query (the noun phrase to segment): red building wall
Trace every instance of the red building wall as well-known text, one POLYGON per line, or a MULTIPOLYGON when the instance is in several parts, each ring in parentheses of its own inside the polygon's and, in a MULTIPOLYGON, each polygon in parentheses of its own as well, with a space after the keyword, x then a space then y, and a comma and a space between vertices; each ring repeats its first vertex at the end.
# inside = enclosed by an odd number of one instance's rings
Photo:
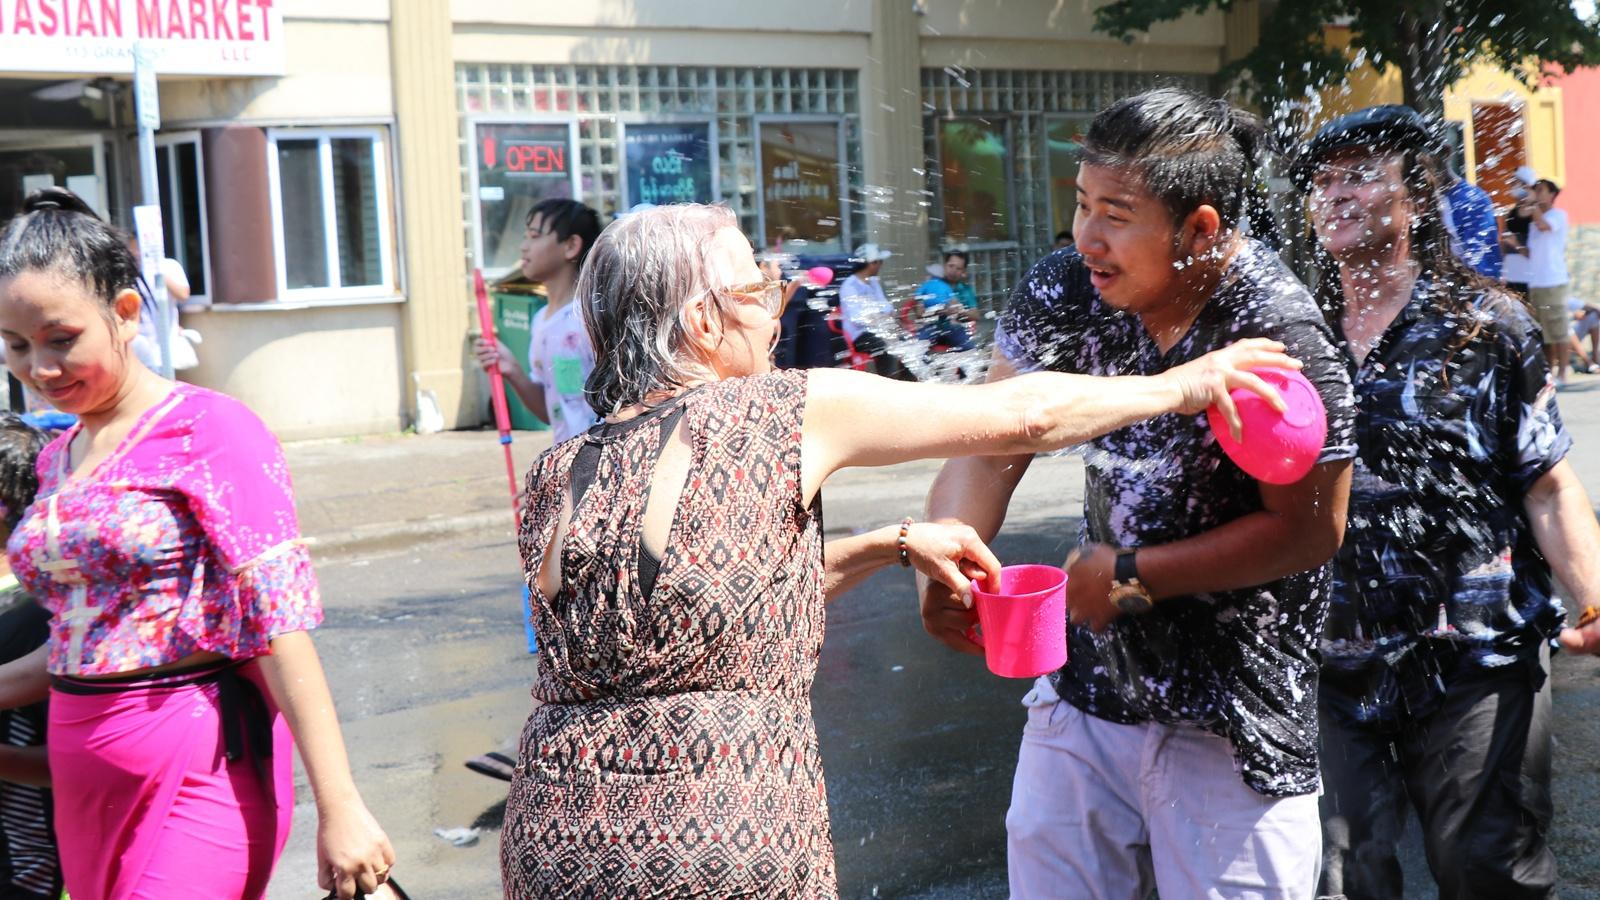
POLYGON ((1573 226, 1600 224, 1600 68, 1587 68, 1557 79, 1552 83, 1562 88, 1564 147, 1567 181, 1562 187, 1558 205, 1566 211, 1573 226))

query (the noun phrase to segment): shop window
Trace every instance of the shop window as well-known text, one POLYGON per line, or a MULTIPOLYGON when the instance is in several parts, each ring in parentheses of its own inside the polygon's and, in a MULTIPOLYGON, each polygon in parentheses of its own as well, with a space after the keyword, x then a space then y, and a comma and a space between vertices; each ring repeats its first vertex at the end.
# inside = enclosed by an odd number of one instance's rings
POLYGON ((937 120, 942 182, 942 206, 946 241, 976 243, 997 243, 1011 240, 1011 161, 1007 120, 972 117, 937 120))
POLYGON ((162 135, 157 138, 156 160, 166 255, 179 263, 188 279, 190 287, 189 304, 209 302, 209 255, 203 168, 199 134, 191 132, 175 135, 162 135))
POLYGON ((472 126, 474 224, 477 258, 486 272, 496 274, 506 273, 518 264, 527 216, 533 207, 545 199, 576 197, 579 162, 575 153, 576 127, 572 121, 473 121, 472 126))
POLYGON ((1090 117, 1084 116, 1050 117, 1046 119, 1046 149, 1048 172, 1052 241, 1054 234, 1072 229, 1077 204, 1076 185, 1082 151, 1081 139, 1089 124, 1090 117))
POLYGON ((716 145, 711 124, 705 121, 626 123, 623 132, 625 183, 624 207, 643 203, 661 205, 686 202, 711 203, 716 199, 716 145))
MULTIPOLYGON (((1071 206, 1064 210, 1051 198, 1051 182, 1072 170, 1062 169, 1063 158, 1052 158, 1045 137, 1057 120, 1087 122, 1093 114, 1120 99, 1162 85, 1182 86, 1212 96, 1220 90, 1212 76, 1151 72, 1110 72, 1078 69, 1046 71, 996 68, 980 69, 950 66, 922 69, 922 104, 930 114, 924 136, 928 197, 943 197, 939 118, 976 118, 989 111, 1004 110, 1010 136, 1012 187, 1010 243, 973 246, 968 275, 977 293, 985 301, 1001 304, 1028 267, 1051 249, 1054 234, 1071 223, 1071 206)), ((938 247, 948 233, 941 209, 928 216, 930 244, 938 247)))
MULTIPOLYGON (((461 123, 461 174, 466 216, 474 225, 464 231, 465 254, 487 268, 490 247, 480 235, 477 133, 483 120, 548 122, 556 115, 576 122, 576 154, 581 163, 578 196, 608 220, 640 201, 640 186, 629 183, 628 152, 640 153, 642 142, 629 143, 644 129, 669 126, 682 137, 690 122, 708 126, 712 153, 710 197, 734 210, 743 232, 761 241, 762 199, 758 174, 759 135, 756 123, 761 117, 835 122, 843 136, 843 154, 831 183, 842 183, 842 194, 829 218, 843 217, 844 236, 866 233, 863 143, 860 131, 858 71, 853 69, 790 69, 778 67, 609 66, 461 63, 455 69, 461 123)), ((692 190, 704 190, 697 179, 692 190)))
POLYGON ((837 120, 815 121, 764 120, 758 122, 761 230, 765 247, 776 247, 792 241, 806 241, 815 248, 844 252, 852 245, 843 212, 844 181, 840 175, 844 150, 841 123, 837 120))
POLYGON ((339 296, 393 291, 395 283, 385 141, 382 132, 374 129, 323 131, 295 129, 270 131, 269 169, 274 211, 279 285, 286 294, 339 296))

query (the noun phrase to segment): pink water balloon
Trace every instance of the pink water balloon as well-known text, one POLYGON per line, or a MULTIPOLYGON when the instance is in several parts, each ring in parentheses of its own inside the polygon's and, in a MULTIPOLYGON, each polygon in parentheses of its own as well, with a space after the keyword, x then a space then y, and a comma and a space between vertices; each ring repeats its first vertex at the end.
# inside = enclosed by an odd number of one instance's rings
POLYGON ((1262 397, 1244 388, 1236 388, 1231 393, 1242 423, 1242 440, 1234 441, 1223 416, 1215 405, 1207 409, 1208 420, 1220 446, 1243 471, 1260 481, 1272 484, 1291 484, 1305 476, 1315 464, 1320 454, 1327 432, 1326 410, 1318 391, 1300 372, 1290 370, 1261 368, 1252 371, 1277 389, 1287 405, 1286 411, 1280 414, 1262 397))
POLYGON ((834 277, 834 273, 832 269, 826 266, 815 266, 806 271, 807 279, 815 286, 820 287, 825 286, 831 283, 834 277))

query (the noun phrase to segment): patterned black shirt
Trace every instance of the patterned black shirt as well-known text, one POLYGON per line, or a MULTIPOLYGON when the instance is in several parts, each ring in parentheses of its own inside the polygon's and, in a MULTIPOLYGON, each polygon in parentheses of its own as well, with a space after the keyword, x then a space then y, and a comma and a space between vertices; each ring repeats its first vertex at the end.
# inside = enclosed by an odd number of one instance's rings
POLYGON ((1357 403, 1357 456, 1346 539, 1336 559, 1333 603, 1322 648, 1330 697, 1356 721, 1387 727, 1435 709, 1453 672, 1530 660, 1563 622, 1562 604, 1553 596, 1551 572, 1534 543, 1522 500, 1530 487, 1567 455, 1573 443, 1560 419, 1538 329, 1521 303, 1498 293, 1477 297, 1469 319, 1437 310, 1427 299, 1421 281, 1412 298, 1358 369, 1349 360, 1357 403), (1452 352, 1455 334, 1477 328, 1476 336, 1452 352))
MULTIPOLYGON (((1120 617, 1098 636, 1083 626, 1069 628, 1069 662, 1054 678, 1059 696, 1090 714, 1119 723, 1155 722, 1196 726, 1231 739, 1244 782, 1262 795, 1287 796, 1314 792, 1318 785, 1316 710, 1317 646, 1327 606, 1328 566, 1255 587, 1213 594, 1167 598, 1145 615, 1120 617)), ((1005 357, 1023 370, 1040 369, 1105 376, 1156 374, 1247 337, 1267 337, 1283 341, 1321 394, 1328 413, 1328 432, 1321 462, 1354 456, 1350 383, 1329 327, 1307 291, 1264 244, 1247 242, 1185 336, 1163 356, 1137 317, 1102 303, 1076 250, 1057 251, 1036 264, 1016 287, 996 335, 1005 357)), ((1257 483, 1226 458, 1204 417, 1169 414, 1109 433, 1084 449, 1087 484, 1082 539, 1124 547, 1154 546, 1196 536, 1263 508, 1257 483)))

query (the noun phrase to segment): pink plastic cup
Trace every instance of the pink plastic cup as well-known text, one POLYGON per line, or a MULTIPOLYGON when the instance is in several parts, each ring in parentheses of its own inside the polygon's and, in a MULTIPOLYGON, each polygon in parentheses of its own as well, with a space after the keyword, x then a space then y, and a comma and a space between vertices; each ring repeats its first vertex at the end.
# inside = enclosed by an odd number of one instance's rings
POLYGON ((969 630, 967 636, 985 649, 987 667, 998 676, 1014 678, 1033 678, 1057 670, 1066 663, 1068 655, 1066 640, 1067 574, 1058 567, 1046 565, 1017 565, 1002 568, 999 589, 993 593, 983 590, 981 581, 973 581, 972 593, 979 620, 978 628, 969 630))
POLYGON ((1260 481, 1273 484, 1291 484, 1305 476, 1316 463, 1327 433, 1326 409, 1316 388, 1299 371, 1263 368, 1252 370, 1277 389, 1286 402, 1287 410, 1280 415, 1264 398, 1242 387, 1230 391, 1242 423, 1242 441, 1234 441, 1225 420, 1215 405, 1207 409, 1208 420, 1219 444, 1240 469, 1260 481))

